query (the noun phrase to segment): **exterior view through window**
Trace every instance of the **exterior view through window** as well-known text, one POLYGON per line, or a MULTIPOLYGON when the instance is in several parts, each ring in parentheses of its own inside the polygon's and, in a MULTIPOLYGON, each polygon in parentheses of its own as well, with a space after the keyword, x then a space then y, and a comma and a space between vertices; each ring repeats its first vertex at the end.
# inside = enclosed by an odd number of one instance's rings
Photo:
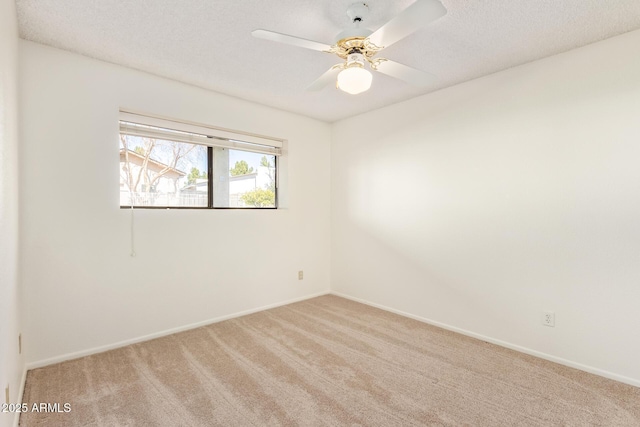
POLYGON ((120 134, 120 206, 149 207, 208 207, 208 187, 206 183, 207 173, 207 147, 193 144, 139 137, 120 134), (201 186, 203 179, 206 185, 201 186))
POLYGON ((252 149, 254 144, 231 140, 219 140, 206 135, 120 121, 120 207, 158 208, 277 208, 277 156, 268 152, 276 150, 272 147, 252 149), (235 147, 243 144, 253 150, 249 151, 235 147))

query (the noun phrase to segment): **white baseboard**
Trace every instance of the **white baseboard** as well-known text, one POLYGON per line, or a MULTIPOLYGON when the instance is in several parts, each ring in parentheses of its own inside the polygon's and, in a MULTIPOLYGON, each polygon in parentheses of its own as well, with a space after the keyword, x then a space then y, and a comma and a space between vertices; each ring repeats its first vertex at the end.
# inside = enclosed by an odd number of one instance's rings
POLYGON ((25 373, 26 376, 26 371, 78 358, 111 350, 129 345, 146 341, 158 338, 180 332, 193 329, 226 320, 286 305, 329 294, 329 290, 326 291, 272 304, 251 309, 198 322, 134 338, 106 345, 70 353, 38 361, 27 363, 25 373))
POLYGON ((590 373, 631 385, 636 387, 640 387, 640 380, 628 377, 568 360, 528 348, 486 336, 429 319, 362 299, 337 292, 331 291, 330 294, 344 298, 390 312, 441 328, 458 333, 520 352, 563 365, 590 373))
MULTIPOLYGON (((26 366, 24 366, 19 389, 18 391, 17 402, 23 402, 23 398, 26 382, 27 372, 28 370, 26 366)), ((18 427, 19 425, 20 413, 15 413, 14 416, 13 427, 18 427)))

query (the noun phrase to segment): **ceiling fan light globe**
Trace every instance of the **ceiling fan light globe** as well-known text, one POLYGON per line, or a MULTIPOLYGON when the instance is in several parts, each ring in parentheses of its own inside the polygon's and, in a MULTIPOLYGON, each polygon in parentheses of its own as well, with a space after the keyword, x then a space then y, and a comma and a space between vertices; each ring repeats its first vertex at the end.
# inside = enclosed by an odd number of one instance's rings
POLYGON ((354 95, 367 91, 371 87, 372 79, 372 73, 365 69, 360 67, 349 67, 340 72, 337 77, 337 82, 338 88, 347 93, 354 95))

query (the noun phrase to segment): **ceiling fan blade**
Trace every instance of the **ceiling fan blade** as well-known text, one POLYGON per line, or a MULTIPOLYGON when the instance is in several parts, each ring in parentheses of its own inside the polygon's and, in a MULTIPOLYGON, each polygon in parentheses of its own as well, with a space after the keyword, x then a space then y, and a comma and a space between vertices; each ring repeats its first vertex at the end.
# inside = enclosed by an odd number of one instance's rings
POLYGON ((337 65, 332 67, 311 84, 307 89, 309 91, 317 91, 321 90, 325 87, 332 83, 336 82, 337 75, 343 68, 341 63, 337 65))
POLYGON ((257 38, 283 43, 299 47, 320 51, 329 51, 332 46, 309 40, 288 35, 266 30, 259 29, 253 31, 252 35, 257 38))
POLYGON ((437 0, 417 0, 402 12, 373 33, 368 39, 376 46, 384 48, 393 44, 409 35, 431 22, 445 15, 447 11, 441 3, 437 0))
POLYGON ((376 71, 384 74, 404 81, 412 85, 420 87, 426 86, 435 82, 437 78, 431 74, 404 65, 391 60, 382 60, 376 67, 376 71))

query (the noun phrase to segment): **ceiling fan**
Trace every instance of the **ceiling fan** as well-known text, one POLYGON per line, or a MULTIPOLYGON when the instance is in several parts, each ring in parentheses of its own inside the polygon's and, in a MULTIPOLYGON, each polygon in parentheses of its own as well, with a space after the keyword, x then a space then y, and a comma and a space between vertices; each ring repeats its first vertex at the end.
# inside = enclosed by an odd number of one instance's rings
POLYGON ((424 86, 432 82, 434 77, 427 73, 384 58, 375 57, 380 51, 413 33, 427 24, 445 15, 447 11, 438 0, 417 0, 398 15, 374 32, 361 27, 368 14, 369 8, 367 4, 360 2, 352 4, 347 11, 347 15, 354 24, 353 28, 343 31, 336 37, 337 41, 333 46, 322 43, 262 29, 254 30, 251 34, 257 38, 278 42, 337 55, 345 61, 332 67, 307 88, 312 91, 321 90, 336 79, 336 87, 350 94, 358 94, 369 89, 372 82, 372 75, 365 67, 366 62, 373 70, 418 86, 424 86))

